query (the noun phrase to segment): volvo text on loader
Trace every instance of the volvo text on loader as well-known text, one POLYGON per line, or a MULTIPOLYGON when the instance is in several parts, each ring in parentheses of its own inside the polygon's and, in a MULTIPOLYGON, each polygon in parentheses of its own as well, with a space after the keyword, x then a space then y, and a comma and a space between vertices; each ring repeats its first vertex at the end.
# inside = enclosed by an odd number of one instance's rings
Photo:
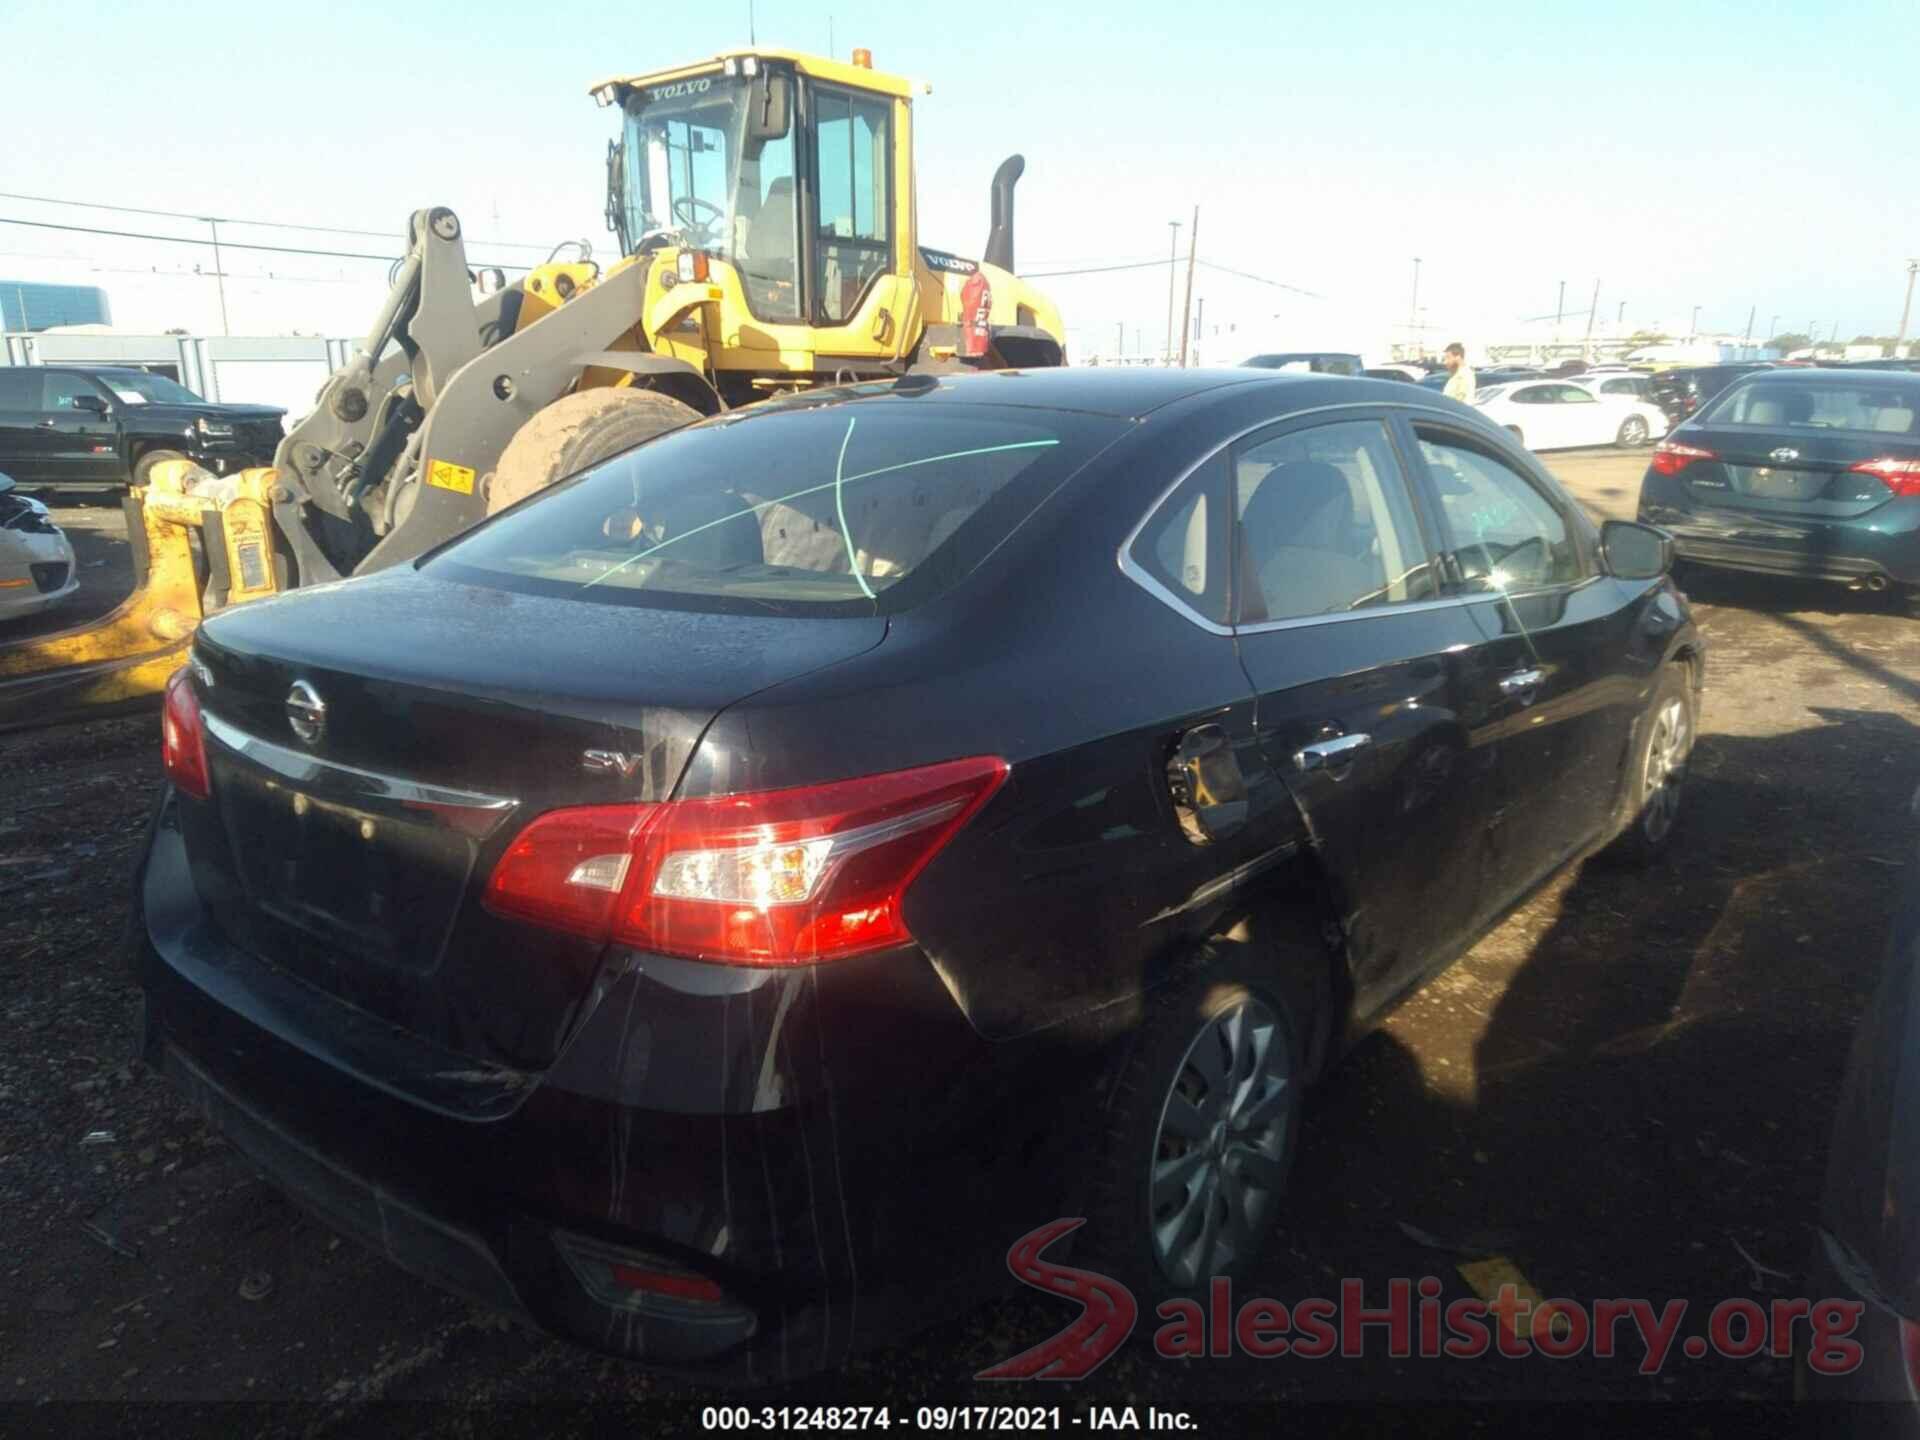
POLYGON ((1013 274, 1013 192, 1024 162, 1011 156, 993 176, 989 242, 979 262, 919 246, 912 133, 914 82, 874 70, 863 50, 850 63, 757 48, 664 72, 606 80, 591 91, 622 123, 607 153, 607 218, 623 255, 603 270, 589 255, 539 266, 516 283, 469 269, 460 220, 446 207, 415 212, 392 286, 359 354, 324 384, 312 412, 290 429, 271 466, 218 480, 185 462, 163 465, 127 505, 137 590, 104 621, 0 651, 0 730, 80 718, 157 695, 202 614, 225 605, 406 562, 551 482, 663 431, 774 395, 859 380, 1065 364, 1064 329, 1054 306, 1013 274))

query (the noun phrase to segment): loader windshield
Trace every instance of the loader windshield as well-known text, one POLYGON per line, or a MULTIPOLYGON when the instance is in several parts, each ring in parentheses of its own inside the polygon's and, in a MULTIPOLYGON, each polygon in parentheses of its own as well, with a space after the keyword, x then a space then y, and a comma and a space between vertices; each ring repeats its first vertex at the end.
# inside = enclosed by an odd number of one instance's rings
POLYGON ((636 89, 625 110, 622 196, 626 233, 637 250, 665 243, 703 249, 730 262, 740 272, 753 314, 764 320, 799 321, 800 311, 795 258, 798 253, 794 139, 791 117, 778 135, 756 134, 749 120, 757 83, 749 79, 713 76, 636 89))

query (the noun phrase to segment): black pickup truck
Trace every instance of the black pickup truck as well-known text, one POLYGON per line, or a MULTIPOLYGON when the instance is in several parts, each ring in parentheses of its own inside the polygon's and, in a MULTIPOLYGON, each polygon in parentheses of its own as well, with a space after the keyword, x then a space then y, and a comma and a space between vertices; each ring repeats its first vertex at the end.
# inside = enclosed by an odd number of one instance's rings
POLYGON ((151 467, 163 460, 188 458, 220 474, 270 461, 283 435, 284 409, 263 406, 211 403, 170 379, 133 368, 34 366, 0 368, 0 469, 22 485, 106 489, 146 483, 151 467))

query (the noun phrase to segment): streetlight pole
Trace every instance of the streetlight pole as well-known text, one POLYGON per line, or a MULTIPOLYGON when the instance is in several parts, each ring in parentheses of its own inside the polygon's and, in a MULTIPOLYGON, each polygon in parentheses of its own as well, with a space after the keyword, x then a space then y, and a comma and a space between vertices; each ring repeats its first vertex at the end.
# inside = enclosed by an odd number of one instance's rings
POLYGON ((1908 281, 1905 301, 1894 348, 1896 357, 1901 345, 1905 342, 1910 316, 1916 273, 1920 273, 1920 260, 1910 259, 1907 267, 1908 281))
POLYGON ((1421 258, 1417 256, 1413 258, 1412 296, 1410 302, 1410 316, 1409 325, 1410 335, 1415 347, 1415 359, 1420 358, 1424 352, 1423 337, 1419 333, 1417 328, 1418 310, 1418 294, 1421 258))
POLYGON ((1779 316, 1776 314, 1771 317, 1767 339, 1771 340, 1777 329, 1779 316))
POLYGON ((1177 274, 1177 234, 1182 222, 1170 220, 1170 246, 1166 352, 1163 363, 1170 366, 1172 362, 1173 350, 1175 285, 1177 274))
POLYGON ((223 336, 231 336, 224 286, 223 267, 218 235, 217 220, 211 217, 202 217, 209 226, 212 237, 216 284, 219 300, 223 336))
POLYGON ((1701 305, 1694 305, 1692 312, 1688 337, 1690 342, 1697 338, 1697 320, 1701 305))

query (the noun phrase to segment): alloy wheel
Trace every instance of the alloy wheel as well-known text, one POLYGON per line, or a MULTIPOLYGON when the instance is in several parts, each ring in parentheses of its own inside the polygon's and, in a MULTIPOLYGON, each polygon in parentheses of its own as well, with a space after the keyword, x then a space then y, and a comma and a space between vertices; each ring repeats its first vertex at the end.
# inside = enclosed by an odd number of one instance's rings
POLYGON ((1691 738, 1689 717, 1684 703, 1679 697, 1668 700, 1657 713, 1648 749, 1644 781, 1645 792, 1642 823, 1647 838, 1656 843, 1662 841, 1671 829, 1677 816, 1691 738))
POLYGON ((1287 1147, 1296 1118, 1297 1089, 1289 1040, 1274 1011, 1251 996, 1208 1020, 1190 1042, 1163 1100, 1148 1177, 1148 1208, 1153 1254, 1163 1274, 1178 1287, 1195 1287, 1255 1253, 1275 1220, 1285 1180, 1287 1147))
POLYGON ((1631 446, 1638 446, 1644 443, 1648 436, 1647 421, 1638 417, 1630 417, 1624 424, 1621 438, 1624 444, 1631 446))

